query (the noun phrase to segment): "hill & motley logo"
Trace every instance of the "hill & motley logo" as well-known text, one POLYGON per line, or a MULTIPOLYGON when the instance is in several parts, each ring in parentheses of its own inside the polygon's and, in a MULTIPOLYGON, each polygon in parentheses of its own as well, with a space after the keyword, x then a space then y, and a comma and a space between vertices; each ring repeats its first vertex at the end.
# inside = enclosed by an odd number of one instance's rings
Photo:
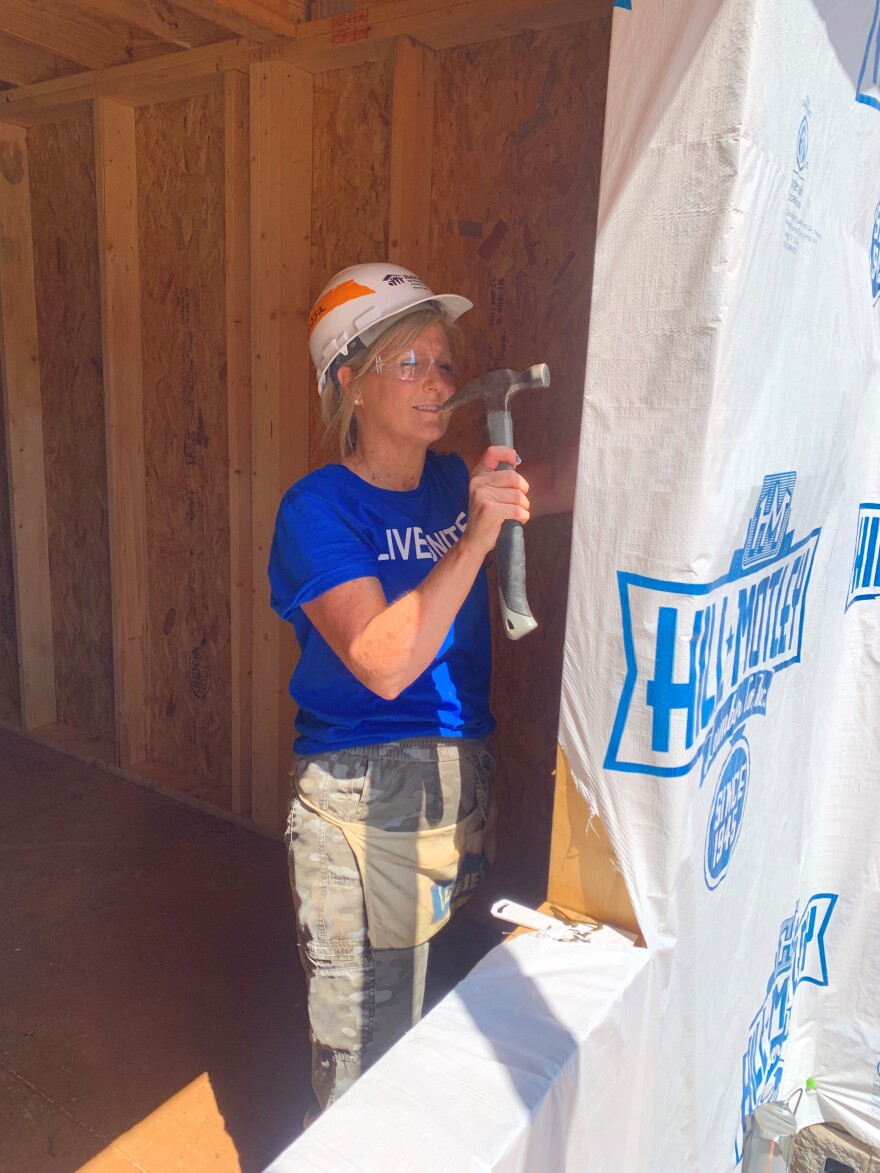
POLYGON ((793 1000, 798 988, 804 983, 826 988, 829 984, 825 938, 838 898, 838 894, 822 893, 811 896, 800 915, 796 904, 794 914, 781 923, 774 966, 767 984, 765 999, 750 1025, 748 1044, 742 1058, 743 1082, 739 1130, 735 1144, 736 1163, 740 1163, 743 1153, 743 1140, 749 1117, 759 1105, 779 1099, 784 1068, 783 1047, 788 1038, 793 1000))
POLYGON ((880 597, 880 509, 880 503, 861 503, 859 507, 856 541, 853 566, 848 589, 845 612, 856 602, 871 600, 880 597))
POLYGON ((739 734, 749 717, 765 713, 769 689, 777 673, 800 661, 806 599, 820 531, 819 527, 796 543, 788 526, 796 472, 766 475, 742 547, 734 552, 728 573, 710 584, 669 581, 618 571, 627 671, 604 764, 606 769, 668 777, 685 776, 702 757, 702 779, 725 744, 739 734))
POLYGON ((752 759, 744 731, 747 720, 766 713, 769 691, 777 673, 800 661, 807 593, 820 533, 818 528, 796 543, 788 525, 797 473, 790 471, 765 476, 742 546, 734 552, 728 574, 711 583, 673 582, 618 571, 627 670, 604 764, 608 770, 672 777, 687 775, 700 761, 700 787, 725 746, 729 752, 721 767, 709 815, 704 853, 704 881, 712 891, 725 877, 743 824, 752 759))

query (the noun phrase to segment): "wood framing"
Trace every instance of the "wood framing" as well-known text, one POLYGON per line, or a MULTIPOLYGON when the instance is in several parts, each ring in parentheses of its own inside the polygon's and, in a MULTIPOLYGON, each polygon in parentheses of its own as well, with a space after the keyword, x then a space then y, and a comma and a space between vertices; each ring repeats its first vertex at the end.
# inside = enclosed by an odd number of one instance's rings
POLYGON ((99 18, 120 21, 132 29, 155 38, 161 51, 167 52, 173 48, 185 49, 226 39, 230 36, 231 30, 205 20, 187 11, 179 3, 145 3, 141 0, 77 0, 77 8, 91 13, 99 18))
POLYGON ((0 352, 2 367, 18 641, 18 654, 22 724, 27 730, 54 723, 56 716, 53 635, 50 586, 39 351, 37 328, 27 146, 25 133, 19 129, 0 125, 0 220, 3 234, 0 243, 0 352))
POLYGON ((407 36, 398 36, 394 43, 394 79, 392 117, 391 176, 388 242, 389 259, 418 273, 427 272, 429 252, 435 71, 433 50, 407 36))
POLYGON ((0 34, 0 76, 14 86, 24 86, 56 78, 60 74, 74 72, 78 69, 75 63, 37 46, 13 37, 0 34))
POLYGON ((249 75, 236 71, 225 73, 225 166, 227 353, 231 582, 232 805, 237 814, 251 807, 253 603, 254 569, 252 559, 253 520, 252 505, 251 416, 250 173, 249 75))
POLYGON ((602 823, 575 785, 564 752, 558 748, 548 892, 548 902, 576 915, 580 914, 639 934, 640 929, 614 852, 602 823))
MULTIPOLYGON (((397 36, 409 36, 434 50, 510 36, 527 29, 544 29, 601 18, 610 11, 610 0, 456 0, 452 4, 433 0, 385 0, 336 17, 298 23, 286 41, 271 48, 304 71, 315 73, 391 58, 397 36)), ((0 92, 0 120, 22 125, 82 113, 82 104, 98 97, 111 97, 135 105, 208 91, 223 84, 217 74, 227 69, 242 69, 266 51, 257 38, 225 41, 126 65, 109 67, 0 92)), ((186 6, 192 11, 209 0, 194 0, 186 6)))
POLYGON ((306 8, 305 0, 176 0, 178 6, 187 9, 203 18, 228 28, 240 35, 264 41, 276 39, 280 36, 295 36, 299 21, 305 18, 306 8))
POLYGON ((253 528, 254 628, 252 817, 260 827, 279 827, 285 813, 293 713, 288 691, 289 676, 297 657, 291 625, 280 625, 269 605, 266 572, 278 504, 288 485, 308 471, 310 369, 305 326, 309 312, 312 148, 312 78, 283 61, 273 60, 252 65, 250 85, 253 349, 253 528))
POLYGON ((62 9, 44 0, 3 0, 0 10, 0 31, 36 45, 52 53, 56 53, 91 69, 126 63, 131 60, 131 32, 125 25, 106 19, 97 19, 91 14, 77 11, 72 8, 62 9))
POLYGON ((148 741, 147 679, 148 675, 146 530, 140 296, 134 110, 102 98, 94 105, 97 203, 101 283, 101 304, 106 426, 114 648, 115 699, 119 765, 128 766, 146 760, 148 741))
POLYGON ((544 29, 602 17, 608 10, 608 0, 458 0, 454 3, 441 3, 436 0, 387 0, 383 3, 357 6, 351 13, 299 25, 295 39, 286 43, 283 50, 285 59, 312 73, 389 58, 396 36, 409 36, 435 50, 506 37, 528 29, 544 29))
POLYGON ((95 98, 107 97, 134 106, 198 94, 219 91, 223 85, 222 73, 229 68, 248 68, 253 46, 248 41, 233 40, 135 63, 84 73, 79 73, 26 87, 20 87, 0 92, 0 121, 26 126, 49 120, 55 121, 81 114, 95 98))

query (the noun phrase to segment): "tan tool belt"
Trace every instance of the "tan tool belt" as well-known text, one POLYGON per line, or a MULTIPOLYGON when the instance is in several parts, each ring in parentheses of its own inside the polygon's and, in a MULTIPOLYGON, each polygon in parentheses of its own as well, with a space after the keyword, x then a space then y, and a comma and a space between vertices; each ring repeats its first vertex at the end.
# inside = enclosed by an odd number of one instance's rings
POLYGON ((494 857, 495 803, 491 804, 487 818, 479 805, 459 823, 412 832, 389 831, 362 823, 345 822, 298 797, 300 802, 342 831, 356 859, 364 894, 370 943, 375 949, 410 948, 430 939, 446 924, 452 912, 467 900, 487 872, 494 857))

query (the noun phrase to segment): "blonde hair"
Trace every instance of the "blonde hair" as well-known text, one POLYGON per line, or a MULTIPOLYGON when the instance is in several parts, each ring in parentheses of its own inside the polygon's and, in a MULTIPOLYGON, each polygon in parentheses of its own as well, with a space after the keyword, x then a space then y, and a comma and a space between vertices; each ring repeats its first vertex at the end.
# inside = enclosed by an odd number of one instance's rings
MULTIPOLYGON (((379 354, 393 355, 409 349, 420 334, 432 325, 440 324, 444 327, 454 358, 458 357, 461 347, 461 332, 441 307, 429 303, 420 307, 394 323, 368 346, 341 365, 348 366, 352 372, 350 391, 356 390, 358 386, 375 368, 375 360, 379 354)), ((354 394, 345 394, 335 378, 330 377, 321 398, 321 409, 324 426, 324 444, 329 450, 335 438, 343 460, 356 449, 357 437, 357 424, 354 414, 354 394)))

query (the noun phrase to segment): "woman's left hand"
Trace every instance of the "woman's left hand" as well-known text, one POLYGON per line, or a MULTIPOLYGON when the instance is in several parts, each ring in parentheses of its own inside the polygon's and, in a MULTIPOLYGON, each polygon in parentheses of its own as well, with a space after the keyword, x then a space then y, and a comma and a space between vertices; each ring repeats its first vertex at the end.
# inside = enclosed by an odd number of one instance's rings
MULTIPOLYGON (((571 511, 574 503, 579 451, 579 441, 574 441, 559 450, 553 457, 535 461, 529 461, 518 467, 517 471, 527 484, 528 506, 530 518, 571 511)), ((473 477, 479 467, 485 465, 487 454, 496 450, 491 448, 482 454, 462 454, 473 477)), ((513 452, 507 448, 499 448, 498 451, 513 452)))
POLYGON ((484 556, 495 547, 502 524, 506 519, 526 523, 530 518, 529 483, 513 467, 499 468, 501 464, 514 465, 518 463, 518 456, 512 448, 493 444, 471 466, 467 531, 462 539, 484 556))

